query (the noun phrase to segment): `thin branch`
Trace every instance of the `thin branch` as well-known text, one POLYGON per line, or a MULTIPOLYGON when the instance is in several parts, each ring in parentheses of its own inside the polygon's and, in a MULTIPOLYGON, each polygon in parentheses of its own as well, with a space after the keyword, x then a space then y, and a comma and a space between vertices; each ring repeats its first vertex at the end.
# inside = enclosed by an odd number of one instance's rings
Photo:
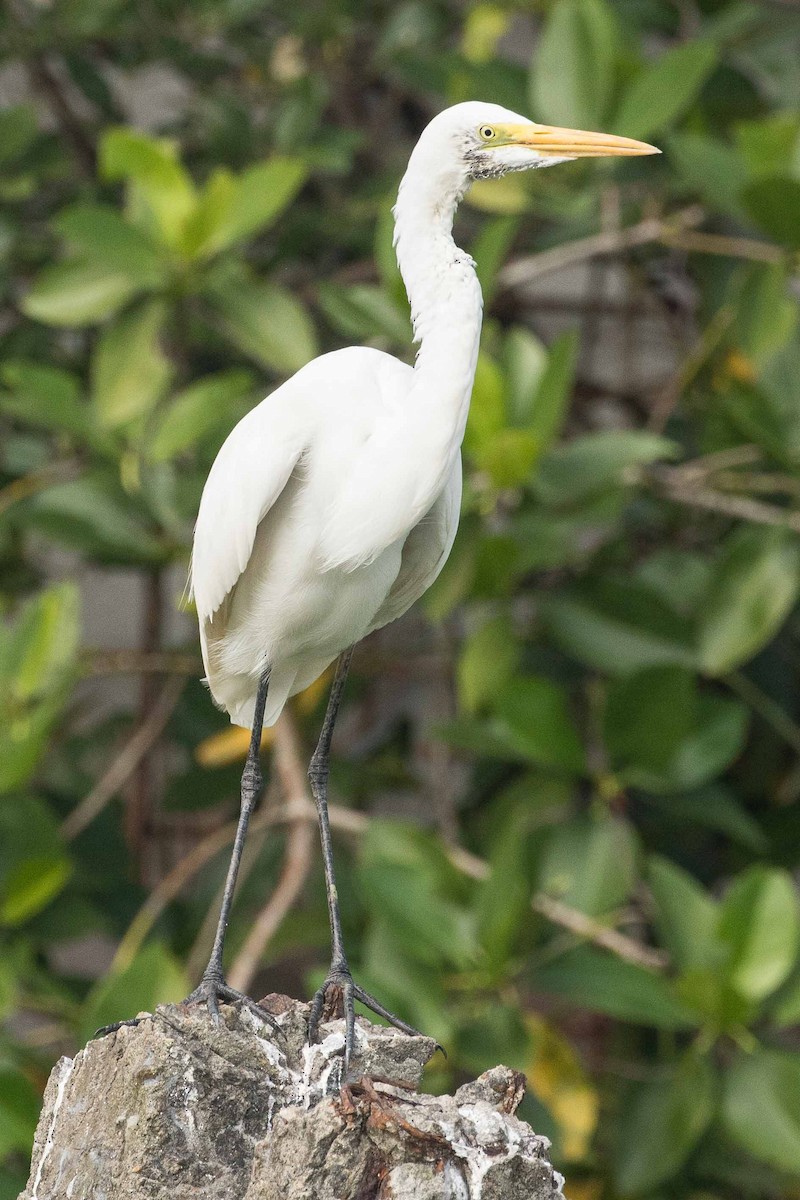
POLYGON ((64 94, 61 83, 43 54, 36 54, 26 64, 26 69, 32 85, 44 99, 50 108, 67 143, 71 146, 76 160, 83 174, 89 178, 93 178, 95 174, 95 152, 94 147, 79 118, 73 111, 64 94))
POLYGON ((786 251, 780 247, 758 240, 710 233, 699 231, 665 229, 658 240, 665 245, 690 252, 716 255, 769 263, 783 263, 787 257, 786 251))
POLYGON ((150 652, 143 652, 139 650, 84 650, 82 657, 82 667, 84 674, 92 677, 119 674, 156 674, 196 676, 202 673, 202 661, 198 656, 168 651, 150 652))
POLYGON ((733 671, 724 677, 724 682, 756 713, 793 749, 796 754, 800 755, 800 727, 792 720, 783 707, 748 677, 739 671, 733 671))
MULTIPOLYGON (((207 836, 165 876, 151 893, 129 927, 120 943, 110 969, 112 973, 121 971, 131 963, 158 918, 183 888, 214 856, 232 843, 237 823, 233 821, 207 836)), ((561 902, 538 893, 531 899, 532 907, 554 923, 595 943, 626 959, 656 969, 662 969, 667 962, 664 956, 605 926, 561 902)), ((287 804, 258 813, 251 821, 251 832, 286 823, 293 824, 304 822, 315 827, 317 823, 316 808, 306 795, 295 794, 287 804)), ((333 804, 329 809, 331 825, 335 830, 363 836, 371 823, 371 817, 333 804)), ((486 862, 460 847, 447 848, 448 859, 459 871, 476 880, 486 879, 490 869, 486 862)))
POLYGON ((608 927, 591 917, 540 891, 532 897, 531 907, 552 922, 609 951, 626 961, 654 970, 664 970, 668 964, 668 957, 661 952, 646 946, 608 927))
MULTIPOLYGON (((247 992, 262 960, 265 949, 302 890, 310 871, 316 838, 313 823, 301 817, 289 823, 280 877, 268 901, 256 917, 244 942, 230 969, 229 982, 236 989, 247 992)), ((296 801, 312 804, 293 719, 289 711, 285 709, 275 727, 274 764, 286 804, 291 806, 296 801)))
POLYGON ((131 778, 140 763, 160 736, 175 708, 185 685, 184 678, 170 678, 164 686, 146 719, 139 727, 92 790, 73 810, 61 825, 62 836, 68 841, 73 839, 89 825, 131 778))
POLYGON ((575 264, 603 256, 616 255, 639 246, 657 242, 700 224, 706 215, 700 206, 690 206, 667 218, 647 218, 634 225, 618 230, 609 230, 564 244, 515 261, 503 268, 498 277, 498 290, 508 290, 527 285, 535 279, 575 264))
POLYGON ((682 468, 660 466, 649 469, 649 477, 666 498, 683 505, 715 512, 734 518, 747 520, 754 523, 785 528, 800 533, 800 513, 778 507, 750 497, 733 495, 694 485, 682 468))
POLYGON ((53 464, 15 479, 0 489, 0 515, 17 503, 34 495, 58 482, 66 481, 75 476, 77 467, 71 462, 53 464))

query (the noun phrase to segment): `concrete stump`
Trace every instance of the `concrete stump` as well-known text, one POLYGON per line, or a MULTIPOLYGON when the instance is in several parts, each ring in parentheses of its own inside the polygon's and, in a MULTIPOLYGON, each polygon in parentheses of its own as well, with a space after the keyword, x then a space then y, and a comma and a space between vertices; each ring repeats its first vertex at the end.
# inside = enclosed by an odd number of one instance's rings
POLYGON ((222 1006, 223 1026, 215 1028, 202 1007, 163 1006, 141 1023, 88 1043, 73 1059, 62 1058, 51 1073, 35 1140, 30 1179, 20 1200, 338 1200, 556 1200, 563 1182, 547 1157, 549 1143, 513 1115, 524 1094, 524 1076, 505 1067, 495 1067, 450 1096, 434 1097, 417 1092, 422 1069, 435 1050, 435 1042, 357 1020, 357 1047, 348 1088, 338 1087, 344 1022, 336 1020, 321 1026, 321 1043, 306 1046, 308 1005, 273 995, 262 1002, 281 1024, 280 1037, 247 1011, 222 1006))

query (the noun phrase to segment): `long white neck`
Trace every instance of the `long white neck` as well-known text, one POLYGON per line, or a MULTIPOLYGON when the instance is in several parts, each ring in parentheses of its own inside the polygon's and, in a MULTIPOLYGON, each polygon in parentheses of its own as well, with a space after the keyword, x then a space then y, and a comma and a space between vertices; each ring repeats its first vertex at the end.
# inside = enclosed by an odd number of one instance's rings
POLYGON ((409 407, 423 406, 441 438, 449 442, 447 458, 451 461, 462 440, 476 366, 482 318, 482 295, 471 258, 456 246, 452 236, 453 217, 467 181, 459 171, 445 168, 425 153, 424 138, 413 155, 399 189, 395 210, 395 242, 398 262, 410 302, 415 342, 419 343, 409 407))
POLYGON ((455 245, 452 236, 453 216, 466 182, 463 166, 442 164, 441 149, 424 134, 413 153, 395 205, 397 257, 411 304, 415 340, 421 343, 410 385, 400 402, 386 410, 368 443, 369 451, 349 475, 341 497, 328 518, 320 551, 326 567, 345 566, 348 570, 373 560, 398 541, 402 542, 435 504, 453 473, 464 432, 477 359, 483 302, 472 260, 455 245))

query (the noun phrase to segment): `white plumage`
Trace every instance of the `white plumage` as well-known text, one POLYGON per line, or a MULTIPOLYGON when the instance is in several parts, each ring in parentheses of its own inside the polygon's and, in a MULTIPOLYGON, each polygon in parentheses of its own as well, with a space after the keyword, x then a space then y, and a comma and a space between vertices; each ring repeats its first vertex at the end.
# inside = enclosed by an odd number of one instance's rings
POLYGON ((192 583, 207 679, 214 699, 236 723, 250 728, 259 678, 270 669, 265 725, 275 722, 288 697, 310 684, 342 650, 403 613, 434 581, 449 554, 457 528, 461 489, 460 451, 477 357, 483 303, 472 260, 455 245, 451 232, 454 209, 471 179, 560 162, 579 155, 649 153, 640 143, 536 125, 496 105, 472 102, 451 107, 430 122, 412 154, 395 206, 397 257, 411 304, 415 340, 421 344, 414 368, 372 348, 350 348, 323 355, 308 364, 249 413, 230 434, 213 465, 202 496, 193 548, 192 583))

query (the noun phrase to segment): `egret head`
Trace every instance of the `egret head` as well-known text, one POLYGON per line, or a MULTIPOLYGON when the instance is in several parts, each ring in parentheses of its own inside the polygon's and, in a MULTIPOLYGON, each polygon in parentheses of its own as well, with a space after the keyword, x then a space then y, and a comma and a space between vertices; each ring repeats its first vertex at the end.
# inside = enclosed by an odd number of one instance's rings
POLYGON ((465 183, 475 179, 496 177, 509 172, 549 166, 579 158, 646 155, 660 153, 656 148, 646 143, 621 136, 556 127, 534 123, 522 116, 495 104, 471 101, 452 106, 439 114, 431 121, 420 140, 420 149, 424 145, 432 160, 438 159, 439 167, 460 172, 465 183))

